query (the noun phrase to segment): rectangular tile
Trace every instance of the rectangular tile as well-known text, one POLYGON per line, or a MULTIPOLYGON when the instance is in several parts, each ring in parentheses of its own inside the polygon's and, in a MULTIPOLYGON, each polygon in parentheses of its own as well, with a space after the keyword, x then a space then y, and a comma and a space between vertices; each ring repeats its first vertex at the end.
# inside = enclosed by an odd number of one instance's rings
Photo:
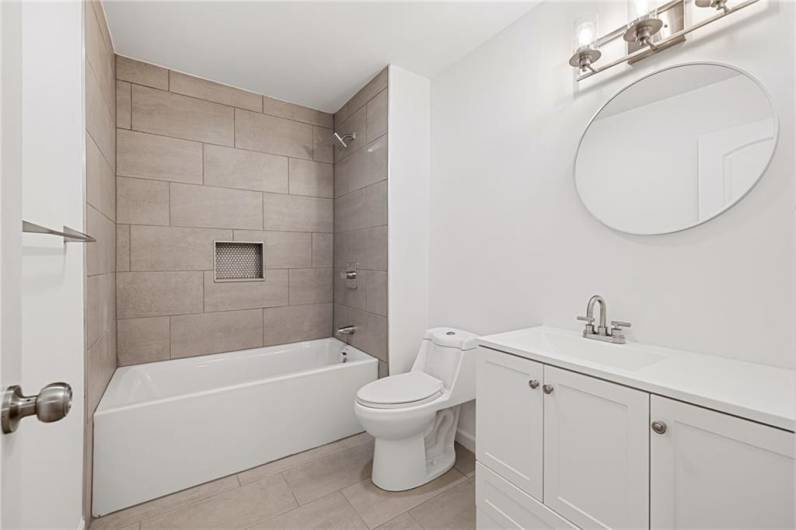
POLYGON ((334 198, 334 169, 332 164, 322 163, 298 159, 290 159, 289 168, 289 193, 295 195, 302 195, 318 197, 334 198))
POLYGON ((176 316, 171 317, 171 358, 178 358, 253 348, 262 346, 263 340, 263 325, 261 309, 240 311, 228 311, 213 313, 206 313, 176 316))
POLYGON ((262 241, 264 245, 264 258, 266 269, 283 268, 297 268, 310 267, 312 259, 311 250, 311 234, 298 232, 260 231, 234 230, 234 239, 238 241, 262 241))
POLYGON ((130 231, 130 266, 132 271, 207 270, 213 269, 214 257, 214 240, 232 240, 232 230, 227 230, 150 226, 131 226, 130 231))
POLYGON ((410 511, 411 516, 425 529, 430 530, 445 529, 474 530, 476 526, 475 483, 474 478, 470 478, 453 486, 415 508, 410 511))
POLYGON ((232 87, 170 70, 169 91, 201 99, 258 112, 262 110, 262 96, 232 87))
POLYGON ((105 158, 111 165, 115 164, 116 151, 115 140, 115 101, 107 99, 113 95, 102 93, 97 77, 90 64, 86 64, 85 69, 85 128, 94 140, 105 158))
POLYGON ((264 281, 242 282, 215 282, 213 271, 205 271, 204 284, 205 304, 204 308, 206 312, 236 310, 283 306, 288 304, 288 270, 284 269, 266 270, 264 281))
POLYGON ((333 127, 333 116, 327 113, 265 96, 263 96, 263 105, 262 112, 270 115, 329 128, 333 127))
POLYGON ((130 269, 130 225, 120 224, 116 224, 116 246, 117 250, 116 265, 116 272, 128 272, 130 269))
POLYGON ((366 141, 369 143, 387 132, 388 124, 387 125, 388 115, 388 92, 386 88, 368 102, 366 106, 366 125, 367 137, 366 141))
MULTIPOLYGON (((88 6, 84 11, 85 16, 84 33, 84 44, 86 64, 90 66, 95 73, 100 84, 100 89, 108 101, 112 104, 115 80, 114 75, 114 54, 110 43, 106 40, 105 16, 97 11, 103 10, 100 5, 97 10, 88 6)), ((90 5, 91 1, 86 3, 90 5)))
POLYGON ((321 232, 333 232, 333 203, 332 199, 263 193, 263 204, 264 226, 265 230, 286 231, 321 232))
POLYGON ((333 235, 326 233, 312 233, 312 267, 333 267, 333 235))
POLYGON ((238 488, 239 484, 235 476, 231 476, 203 484, 126 509, 92 521, 90 530, 122 530, 131 525, 138 527, 139 521, 153 519, 157 517, 176 510, 181 507, 192 505, 224 492, 238 488))
POLYGON ((387 226, 382 226, 335 234, 334 243, 335 249, 334 253, 335 269, 341 269, 352 263, 358 263, 361 269, 380 270, 387 270, 387 258, 388 254, 387 247, 387 226))
POLYGON ((330 163, 334 163, 334 143, 332 139, 333 129, 323 128, 315 126, 313 129, 313 160, 320 162, 330 163))
POLYGON ((170 359, 170 328, 169 317, 155 317, 151 318, 118 319, 117 352, 119 366, 124 366, 170 359))
POLYGON ((387 317, 370 313, 360 310, 341 305, 335 302, 334 313, 334 329, 351 325, 357 327, 357 332, 351 339, 351 345, 383 361, 388 361, 387 324, 387 317))
POLYGON ((116 77, 117 79, 164 90, 168 90, 168 70, 160 67, 118 55, 116 57, 116 77))
POLYGON ((113 221, 116 215, 116 177, 112 166, 105 158, 90 135, 86 135, 86 201, 113 221))
POLYGON ((116 181, 117 189, 117 222, 121 224, 169 225, 169 183, 130 178, 117 177, 116 181))
POLYGON ((254 529, 286 530, 291 529, 301 530, 312 529, 357 530, 368 530, 368 528, 342 494, 337 491, 315 501, 285 513, 262 521, 252 527, 254 529))
POLYGON ((136 85, 132 89, 132 127, 140 131, 214 144, 233 146, 234 140, 234 111, 232 107, 136 85))
POLYGON ((188 272, 135 272, 117 273, 117 317, 121 319, 141 317, 173 315, 189 313, 200 313, 203 309, 203 273, 198 270, 188 272))
POLYGON ((225 491, 201 502, 182 507, 153 519, 142 521, 140 530, 173 528, 192 529, 207 528, 246 528, 273 515, 285 512, 296 506, 296 501, 281 476, 277 475, 256 483, 225 491))
POLYGON ((347 286, 347 281, 341 277, 345 269, 338 269, 334 276, 335 291, 334 296, 335 302, 352 308, 364 310, 371 313, 387 316, 387 291, 388 287, 387 280, 387 271, 358 270, 357 288, 351 288, 347 286))
POLYGON ((389 492, 379 489, 369 480, 364 480, 344 489, 342 492, 370 528, 380 525, 436 496, 441 494, 452 486, 465 480, 462 474, 455 470, 453 470, 422 486, 407 491, 397 492, 389 492))
POLYGON ((204 150, 205 162, 205 184, 210 185, 279 193, 288 193, 288 161, 286 157, 244 150, 218 146, 206 145, 204 150))
POLYGON ((116 81, 116 124, 117 128, 131 129, 131 84, 123 81, 116 81))
POLYGON ((457 442, 455 446, 456 457, 455 468, 467 477, 475 472, 475 454, 457 442))
POLYGON ((332 273, 332 269, 316 268, 308 269, 290 269, 290 305, 331 303, 333 298, 332 273))
POLYGON ((113 274, 102 274, 86 278, 86 307, 85 311, 86 331, 86 344, 90 347, 103 336, 111 332, 116 313, 115 302, 115 278, 113 274))
POLYGON ((202 145, 196 142, 137 132, 119 129, 117 133, 118 149, 117 176, 138 177, 188 183, 202 183, 203 166, 202 157, 202 145))
POLYGON ((272 116, 235 109, 235 146, 240 148, 299 158, 312 159, 313 147, 313 139, 312 126, 310 125, 272 116))
POLYGON ((334 207, 335 221, 335 231, 342 232, 386 225, 388 221, 388 190, 387 181, 384 180, 353 191, 336 199, 334 207))
POLYGON ((290 306, 263 309, 265 346, 291 343, 329 337, 332 332, 332 304, 327 304, 290 306))
POLYGON ((336 123, 341 123, 370 100, 377 94, 388 87, 388 77, 389 69, 386 67, 379 72, 361 89, 335 114, 334 118, 336 123))
POLYGON ((106 274, 115 271, 116 253, 115 243, 116 231, 114 222, 106 217, 92 206, 87 205, 85 210, 86 214, 86 232, 94 237, 97 241, 86 246, 86 272, 88 276, 99 274, 106 274))
POLYGON ((116 361, 115 342, 113 334, 105 334, 86 351, 86 364, 88 369, 85 387, 86 401, 87 405, 95 408, 101 398, 116 367, 116 361))
POLYGON ((334 143, 334 153, 335 161, 340 161, 351 156, 367 143, 366 122, 366 108, 364 107, 355 112, 348 118, 334 127, 338 133, 355 135, 357 137, 347 142, 348 146, 344 148, 334 143))
POLYGON ((371 464, 373 448, 369 445, 363 445, 325 456, 314 461, 298 467, 290 469, 283 473, 286 481, 292 490, 299 504, 306 504, 341 489, 364 480, 370 483, 371 464))
POLYGON ((258 192, 179 184, 171 184, 170 203, 172 225, 179 226, 218 228, 261 229, 263 225, 262 195, 258 192))
POLYGON ((406 512, 387 522, 377 527, 377 530, 424 530, 411 516, 408 512, 406 512))
POLYGON ((335 196, 339 197, 352 191, 386 179, 388 170, 387 165, 388 158, 387 137, 384 135, 350 157, 335 164, 335 196))

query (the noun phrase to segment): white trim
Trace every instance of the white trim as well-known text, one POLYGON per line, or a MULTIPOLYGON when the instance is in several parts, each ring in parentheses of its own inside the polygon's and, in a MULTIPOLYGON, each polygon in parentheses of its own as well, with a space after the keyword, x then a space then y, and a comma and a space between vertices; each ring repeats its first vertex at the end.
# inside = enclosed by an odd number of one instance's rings
POLYGON ((456 434, 455 441, 457 442, 467 449, 474 453, 476 452, 476 440, 475 435, 464 430, 458 429, 456 434))

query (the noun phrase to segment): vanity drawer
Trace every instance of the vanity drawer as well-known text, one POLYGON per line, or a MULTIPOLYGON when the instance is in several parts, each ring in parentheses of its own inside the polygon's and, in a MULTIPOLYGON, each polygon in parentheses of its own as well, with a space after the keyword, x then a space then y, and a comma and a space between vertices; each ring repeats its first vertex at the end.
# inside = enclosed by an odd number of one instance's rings
POLYGON ((476 463, 476 496, 477 526, 478 530, 499 529, 576 529, 577 527, 553 512, 548 508, 480 463, 476 463))

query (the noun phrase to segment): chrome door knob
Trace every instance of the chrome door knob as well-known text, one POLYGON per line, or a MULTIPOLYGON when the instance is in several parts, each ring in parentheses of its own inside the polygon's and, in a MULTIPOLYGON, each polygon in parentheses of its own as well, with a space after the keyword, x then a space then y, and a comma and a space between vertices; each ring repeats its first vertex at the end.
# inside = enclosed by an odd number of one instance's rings
POLYGON ((10 386, 2 392, 2 406, 0 410, 0 422, 4 435, 14 432, 22 418, 34 415, 42 422, 47 423, 58 421, 65 417, 70 410, 72 399, 72 389, 67 383, 57 382, 45 386, 38 395, 24 396, 20 386, 10 386))
POLYGON ((654 421, 651 423, 651 427, 654 432, 658 434, 662 434, 666 433, 667 429, 667 426, 665 422, 659 421, 654 421))
POLYGON ((550 393, 551 395, 554 390, 554 388, 552 385, 547 384, 543 385, 543 389, 544 393, 549 395, 550 393))
POLYGON ((539 381, 535 379, 532 379, 528 381, 528 385, 531 389, 535 389, 539 387, 539 381))

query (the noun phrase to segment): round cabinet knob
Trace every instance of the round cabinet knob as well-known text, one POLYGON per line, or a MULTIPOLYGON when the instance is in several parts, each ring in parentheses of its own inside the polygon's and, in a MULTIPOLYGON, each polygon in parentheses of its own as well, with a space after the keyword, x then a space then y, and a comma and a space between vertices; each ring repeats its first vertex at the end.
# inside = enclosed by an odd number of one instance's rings
POLYGON ((528 381, 528 384, 531 389, 535 389, 539 387, 539 381, 535 379, 532 379, 528 381))
POLYGON ((654 432, 658 434, 662 434, 666 433, 667 429, 667 426, 665 422, 659 421, 654 421, 651 423, 651 427, 654 432))
POLYGON ((543 390, 545 394, 552 394, 554 388, 552 385, 546 384, 544 385, 543 386, 543 390))

